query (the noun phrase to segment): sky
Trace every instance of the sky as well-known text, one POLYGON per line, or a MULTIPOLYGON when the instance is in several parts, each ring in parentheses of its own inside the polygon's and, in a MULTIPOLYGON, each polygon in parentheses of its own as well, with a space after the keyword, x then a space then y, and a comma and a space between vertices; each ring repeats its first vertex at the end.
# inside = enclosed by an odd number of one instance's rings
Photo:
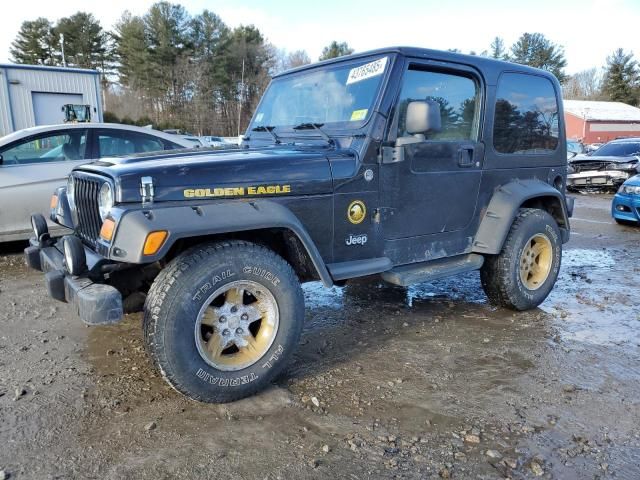
MULTIPOLYGON (((640 0, 519 0, 393 0, 316 0, 184 0, 180 1, 192 15, 208 9, 218 14, 228 25, 255 24, 272 44, 288 51, 303 49, 316 61, 324 46, 334 40, 345 41, 357 51, 396 45, 404 45, 440 49, 458 48, 465 53, 471 50, 478 52, 488 49, 493 38, 498 34, 509 47, 523 32, 540 32, 555 43, 564 47, 568 74, 605 65, 607 56, 618 47, 634 52, 640 60, 640 0)), ((83 0, 23 0, 17 9, 4 8, 0 20, 0 62, 10 62, 10 45, 23 21, 43 16, 53 21, 81 10, 92 13, 109 30, 127 8, 134 14, 144 14, 153 0, 104 0, 99 2, 83 0)))

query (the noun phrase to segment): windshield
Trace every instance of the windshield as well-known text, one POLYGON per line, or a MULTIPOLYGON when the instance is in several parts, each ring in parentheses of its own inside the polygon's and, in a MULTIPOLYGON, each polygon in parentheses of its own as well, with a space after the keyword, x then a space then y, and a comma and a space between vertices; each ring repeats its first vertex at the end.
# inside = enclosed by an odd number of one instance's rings
POLYGON ((361 63, 322 68, 274 80, 266 92, 250 126, 250 130, 259 126, 292 127, 306 123, 313 123, 338 128, 358 128, 365 122, 372 109, 383 75, 388 66, 388 57, 384 57, 371 61, 365 61, 361 63))
POLYGON ((616 156, 625 157, 632 156, 640 154, 640 142, 624 142, 622 143, 612 143, 606 144, 601 147, 593 153, 593 156, 616 156))
POLYGON ((570 152, 579 153, 583 153, 584 150, 582 146, 579 142, 571 141, 567 141, 567 150, 570 152))

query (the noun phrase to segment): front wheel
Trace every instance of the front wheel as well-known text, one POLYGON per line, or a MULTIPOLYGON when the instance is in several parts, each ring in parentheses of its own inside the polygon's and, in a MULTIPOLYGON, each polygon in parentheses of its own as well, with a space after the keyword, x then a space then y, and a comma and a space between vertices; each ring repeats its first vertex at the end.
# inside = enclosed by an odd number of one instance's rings
POLYGON ((556 282, 561 262, 562 247, 559 227, 553 217, 544 210, 526 208, 520 210, 514 221, 500 254, 486 257, 480 273, 482 286, 491 303, 520 311, 535 308, 546 299, 556 282))
POLYGON ((304 316, 304 299, 298 279, 287 262, 267 248, 250 243, 234 241, 195 247, 174 259, 156 279, 147 299, 143 323, 147 348, 166 381, 178 391, 195 400, 213 403, 233 401, 250 395, 265 387, 282 371, 299 340, 304 316))

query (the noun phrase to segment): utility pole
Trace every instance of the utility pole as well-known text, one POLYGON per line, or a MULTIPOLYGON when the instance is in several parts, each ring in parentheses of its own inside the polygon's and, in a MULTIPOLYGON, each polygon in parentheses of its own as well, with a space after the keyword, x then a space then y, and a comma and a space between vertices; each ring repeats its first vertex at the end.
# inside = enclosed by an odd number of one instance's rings
POLYGON ((238 139, 240 136, 240 128, 242 108, 242 104, 244 93, 244 80, 245 62, 244 57, 242 61, 241 82, 239 99, 238 110, 238 116, 237 133, 238 139))
POLYGON ((59 38, 61 49, 62 59, 63 67, 66 67, 66 62, 64 48, 64 34, 61 33, 59 38))

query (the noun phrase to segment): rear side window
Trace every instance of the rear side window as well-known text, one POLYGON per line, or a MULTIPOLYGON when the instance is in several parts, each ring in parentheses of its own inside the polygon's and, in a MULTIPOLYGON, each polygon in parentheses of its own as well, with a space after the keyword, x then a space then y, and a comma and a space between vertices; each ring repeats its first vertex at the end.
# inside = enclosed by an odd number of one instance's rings
POLYGON ((98 132, 97 138, 99 151, 99 158, 107 157, 131 155, 137 153, 150 152, 164 150, 165 146, 161 139, 148 135, 136 132, 113 130, 102 130, 98 132))
POLYGON ((558 106, 553 84, 546 78, 533 75, 514 73, 505 73, 500 78, 497 94, 494 123, 493 141, 495 150, 504 154, 534 154, 549 153, 555 151, 558 145, 558 106))

